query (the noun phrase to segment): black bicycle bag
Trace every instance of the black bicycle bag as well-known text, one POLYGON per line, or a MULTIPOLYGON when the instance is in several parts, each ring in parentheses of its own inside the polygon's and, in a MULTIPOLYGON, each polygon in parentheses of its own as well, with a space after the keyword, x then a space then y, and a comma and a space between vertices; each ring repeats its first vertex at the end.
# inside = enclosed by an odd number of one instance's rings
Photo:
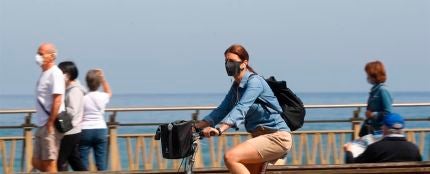
POLYGON ((155 138, 157 140, 161 140, 162 152, 163 158, 170 159, 178 159, 187 157, 192 154, 192 145, 193 141, 192 132, 193 122, 191 121, 178 120, 170 123, 164 124, 159 125, 155 138))

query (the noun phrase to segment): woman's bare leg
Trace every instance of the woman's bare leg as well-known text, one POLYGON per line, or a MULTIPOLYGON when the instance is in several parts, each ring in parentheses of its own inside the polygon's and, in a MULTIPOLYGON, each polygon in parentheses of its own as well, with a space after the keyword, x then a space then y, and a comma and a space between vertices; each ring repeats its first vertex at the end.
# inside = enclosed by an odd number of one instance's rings
POLYGON ((227 151, 225 155, 224 156, 224 160, 227 167, 230 171, 231 173, 236 174, 247 174, 254 173, 254 168, 255 166, 255 170, 259 170, 257 168, 259 165, 261 170, 261 163, 263 163, 264 162, 262 158, 256 149, 249 144, 245 142, 245 143, 240 144, 227 151), (251 169, 252 167, 251 171, 247 168, 248 165, 251 169))
POLYGON ((262 174, 265 172, 262 172, 264 166, 265 168, 266 164, 264 161, 263 163, 249 164, 245 164, 246 168, 250 171, 251 174, 262 174))

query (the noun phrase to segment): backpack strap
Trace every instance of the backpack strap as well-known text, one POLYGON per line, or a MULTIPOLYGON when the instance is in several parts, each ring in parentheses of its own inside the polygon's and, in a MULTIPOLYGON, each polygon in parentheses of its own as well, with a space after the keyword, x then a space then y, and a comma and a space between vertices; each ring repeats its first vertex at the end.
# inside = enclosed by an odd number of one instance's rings
MULTIPOLYGON (((282 114, 283 112, 278 110, 277 108, 273 106, 274 105, 270 103, 261 98, 257 98, 257 102, 258 101, 266 107, 267 106, 268 107, 272 109, 273 109, 273 110, 278 112, 278 114, 282 114)), ((268 109, 266 108, 265 109, 268 111, 268 109)))
MULTIPOLYGON (((268 112, 271 112, 266 108, 268 107, 274 110, 275 111, 276 111, 280 114, 284 113, 283 112, 278 110, 277 108, 273 106, 273 105, 262 98, 258 97, 256 100, 256 102, 262 104, 263 108, 268 112)), ((255 75, 262 77, 262 76, 259 75, 255 73, 254 73, 250 75, 248 79, 248 82, 250 78, 255 75)), ((267 83, 266 80, 265 83, 267 83)))

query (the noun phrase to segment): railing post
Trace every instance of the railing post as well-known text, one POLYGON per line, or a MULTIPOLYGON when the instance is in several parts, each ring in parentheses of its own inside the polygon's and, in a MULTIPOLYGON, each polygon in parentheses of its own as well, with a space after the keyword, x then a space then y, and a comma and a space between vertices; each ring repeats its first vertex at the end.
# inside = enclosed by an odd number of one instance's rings
POLYGON ((352 140, 359 138, 359 133, 361 126, 361 122, 362 118, 361 120, 359 116, 361 108, 362 107, 358 107, 356 111, 355 109, 353 112, 353 117, 351 118, 353 134, 352 136, 352 140))
POLYGON ((197 110, 193 113, 192 114, 192 119, 191 117, 192 120, 197 121, 198 120, 199 112, 201 110, 197 110))
POLYGON ((31 113, 27 113, 29 114, 25 117, 25 121, 23 125, 22 123, 24 139, 23 145, 23 149, 21 165, 21 171, 26 172, 30 172, 33 168, 32 164, 33 146, 33 140, 32 129, 34 126, 35 125, 31 124, 31 113))
POLYGON ((109 123, 108 121, 109 137, 109 160, 111 171, 120 171, 121 169, 120 159, 118 143, 117 137, 118 137, 117 131, 118 125, 119 123, 115 121, 116 117, 116 111, 114 111, 110 116, 109 123))
MULTIPOLYGON (((195 166, 198 167, 204 167, 204 160, 203 162, 202 157, 201 148, 198 148, 197 155, 195 157, 195 166)), ((194 114, 193 112, 191 117, 191 119, 196 122, 197 120, 198 122, 199 112, 201 110, 195 110, 194 114)), ((199 145, 200 147, 200 144, 199 145)))

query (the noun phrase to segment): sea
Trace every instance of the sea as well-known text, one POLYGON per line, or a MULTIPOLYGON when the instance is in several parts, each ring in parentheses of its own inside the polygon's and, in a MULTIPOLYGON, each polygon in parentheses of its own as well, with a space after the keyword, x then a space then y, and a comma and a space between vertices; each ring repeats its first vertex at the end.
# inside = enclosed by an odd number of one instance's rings
MULTIPOLYGON (((183 94, 113 94, 112 98, 107 107, 112 108, 143 107, 160 107, 183 106, 217 106, 223 99, 226 94, 220 93, 197 94, 185 93, 183 94)), ((368 93, 362 92, 314 92, 310 93, 296 93, 301 98, 305 105, 338 104, 363 104, 367 102, 368 93)), ((117 114, 117 121, 121 123, 157 123, 170 122, 176 120, 187 120, 191 119, 191 115, 194 111, 150 111, 146 112, 122 112, 117 114)), ((307 109, 307 114, 304 120, 322 120, 347 119, 353 117, 353 112, 357 108, 343 108, 341 109, 307 109)), ((33 95, 0 95, 0 110, 5 109, 32 109, 37 105, 33 95)), ((430 103, 430 92, 391 92, 395 103, 430 103)), ((395 107, 393 111, 400 114, 405 118, 430 118, 430 107, 395 107)), ((330 123, 319 125, 316 122, 311 124, 305 124, 302 130, 317 130, 340 129, 350 129, 350 123, 343 124, 341 123, 330 123)), ((0 114, 1 119, 0 126, 7 126, 20 125, 24 122, 25 114, 0 114)), ((144 129, 137 127, 126 128, 118 130, 122 133, 150 133, 154 131, 152 128, 148 129, 144 129)), ((407 128, 429 127, 428 122, 412 122, 407 124, 407 128)), ((0 130, 0 136, 17 136, 22 135, 21 131, 16 132, 9 130, 0 130)), ((199 118, 202 118, 211 111, 200 111, 199 118)), ((364 117, 365 108, 361 108, 360 116, 364 117)), ((105 113, 105 117, 107 121, 109 113, 105 113)))
MULTIPOLYGON (((223 99, 226 93, 198 93, 194 94, 190 93, 174 93, 172 94, 113 94, 111 100, 108 105, 108 108, 147 107, 193 106, 217 106, 223 99)), ((367 102, 368 93, 364 92, 312 92, 308 93, 297 93, 305 105, 338 104, 363 104, 367 102)), ((177 120, 190 120, 191 116, 194 111, 148 111, 146 112, 121 112, 117 114, 117 121, 122 124, 127 123, 165 123, 177 120)), ((356 108, 337 108, 335 109, 307 109, 306 121, 315 120, 327 120, 348 119, 352 117, 353 113, 356 108)), ((37 105, 33 95, 3 95, 0 95, 0 110, 7 109, 32 109, 37 105)), ((430 92, 391 92, 395 103, 430 103, 430 92)), ((394 112, 398 113, 407 119, 412 118, 430 118, 430 106, 425 107, 395 107, 394 112)), ((300 130, 351 130, 351 123, 306 123, 300 130)), ((24 122, 25 114, 0 114, 0 126, 15 126, 20 125, 24 122)), ((120 134, 129 133, 155 133, 156 126, 121 126, 118 130, 120 134)), ((406 121, 406 128, 429 128, 430 121, 406 121)), ((0 129, 0 136, 22 136, 22 129, 0 129)), ((202 118, 211 111, 199 111, 199 118, 202 118)), ((364 117, 365 108, 361 108, 360 117, 364 117)), ((429 146, 430 140, 430 136, 427 136, 425 145, 429 146)), ((108 120, 109 113, 105 113, 105 119, 108 120)), ((239 131, 245 131, 241 126, 239 131)), ((430 151, 428 146, 426 151, 430 151)), ((424 155, 426 160, 428 155, 424 155)))

